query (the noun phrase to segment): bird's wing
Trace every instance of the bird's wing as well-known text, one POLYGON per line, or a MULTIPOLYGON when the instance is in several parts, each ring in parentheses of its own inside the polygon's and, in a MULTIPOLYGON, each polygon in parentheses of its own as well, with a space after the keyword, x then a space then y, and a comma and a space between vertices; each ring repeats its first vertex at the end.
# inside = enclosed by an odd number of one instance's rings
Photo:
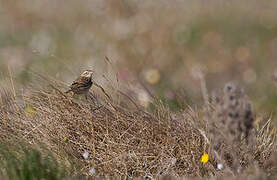
POLYGON ((92 84, 91 80, 90 78, 82 77, 78 77, 71 85, 70 87, 72 90, 76 90, 80 91, 88 89, 92 84))

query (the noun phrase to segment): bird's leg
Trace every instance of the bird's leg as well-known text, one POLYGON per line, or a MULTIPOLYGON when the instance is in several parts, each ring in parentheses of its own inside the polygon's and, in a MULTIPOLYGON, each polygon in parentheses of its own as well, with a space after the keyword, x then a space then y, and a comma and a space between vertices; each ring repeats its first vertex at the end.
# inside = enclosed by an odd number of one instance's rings
POLYGON ((86 100, 88 100, 88 92, 86 92, 85 95, 86 100))

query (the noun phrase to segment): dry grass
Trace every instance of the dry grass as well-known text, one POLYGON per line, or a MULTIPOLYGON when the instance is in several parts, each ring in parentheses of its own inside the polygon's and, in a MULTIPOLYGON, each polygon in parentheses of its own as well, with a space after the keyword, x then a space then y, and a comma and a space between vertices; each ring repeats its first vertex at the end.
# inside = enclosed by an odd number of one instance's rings
POLYGON ((239 177, 253 175, 250 170, 257 167, 264 176, 271 175, 276 175, 276 161, 271 159, 276 156, 276 131, 270 124, 270 118, 264 125, 257 128, 250 145, 245 142, 245 135, 241 135, 242 139, 230 140, 218 126, 221 118, 216 119, 214 106, 205 105, 203 109, 195 109, 188 107, 178 112, 171 112, 167 105, 158 100, 154 100, 154 109, 150 112, 137 105, 127 108, 123 104, 134 104, 135 100, 122 94, 122 102, 115 103, 103 87, 101 93, 91 93, 88 102, 83 98, 73 98, 65 94, 65 86, 58 82, 41 78, 42 85, 34 84, 18 98, 8 91, 1 98, 0 123, 1 121, 0 138, 2 142, 10 143, 11 147, 16 146, 15 142, 23 141, 35 147, 42 145, 52 152, 59 161, 69 161, 80 164, 80 168, 72 174, 92 175, 88 172, 93 167, 97 172, 92 176, 103 177, 120 177, 124 178, 141 177, 158 177, 169 174, 175 177, 222 177, 230 175, 239 177), (203 165, 199 159, 205 152, 211 156, 209 162, 203 165), (225 168, 217 171, 217 163, 222 163, 225 168), (89 152, 89 157, 85 159, 82 154, 89 152), (216 147, 222 140, 224 146, 216 147), (220 138, 213 138, 215 135, 220 138))

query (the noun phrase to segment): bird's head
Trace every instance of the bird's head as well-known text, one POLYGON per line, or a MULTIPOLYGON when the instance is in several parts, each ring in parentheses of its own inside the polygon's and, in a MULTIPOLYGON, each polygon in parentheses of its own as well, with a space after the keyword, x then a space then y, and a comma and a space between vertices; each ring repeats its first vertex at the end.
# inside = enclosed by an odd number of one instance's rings
POLYGON ((92 70, 88 70, 84 71, 81 75, 82 77, 91 78, 92 78, 93 72, 92 70))

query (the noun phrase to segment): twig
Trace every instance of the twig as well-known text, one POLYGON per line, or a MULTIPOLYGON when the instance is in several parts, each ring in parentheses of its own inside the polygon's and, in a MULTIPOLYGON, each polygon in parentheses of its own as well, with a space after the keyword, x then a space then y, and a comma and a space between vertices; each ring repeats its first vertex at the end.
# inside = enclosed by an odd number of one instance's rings
POLYGON ((103 87, 98 84, 95 82, 94 81, 94 85, 99 88, 100 88, 103 93, 104 93, 106 97, 108 97, 109 100, 112 101, 111 97, 107 94, 103 87))
POLYGON ((51 84, 49 86, 58 92, 63 96, 66 98, 68 97, 61 91, 55 87, 51 84))
POLYGON ((9 65, 8 68, 8 69, 11 83, 14 97, 15 100, 16 94, 15 89, 12 77, 12 73, 9 65))
POLYGON ((207 88, 206 83, 203 72, 200 70, 199 71, 199 76, 201 91, 204 101, 204 102, 206 106, 208 111, 210 110, 209 103, 209 97, 207 88))
POLYGON ((97 107, 93 109, 92 110, 93 113, 95 111, 98 110, 104 106, 102 105, 101 105, 97 107))
POLYGON ((123 92, 119 90, 118 89, 118 93, 119 93, 126 97, 135 105, 137 109, 140 109, 138 105, 136 104, 132 98, 123 92))
POLYGON ((146 86, 140 79, 141 78, 137 78, 138 81, 145 90, 153 99, 157 100, 157 99, 153 94, 146 86))

